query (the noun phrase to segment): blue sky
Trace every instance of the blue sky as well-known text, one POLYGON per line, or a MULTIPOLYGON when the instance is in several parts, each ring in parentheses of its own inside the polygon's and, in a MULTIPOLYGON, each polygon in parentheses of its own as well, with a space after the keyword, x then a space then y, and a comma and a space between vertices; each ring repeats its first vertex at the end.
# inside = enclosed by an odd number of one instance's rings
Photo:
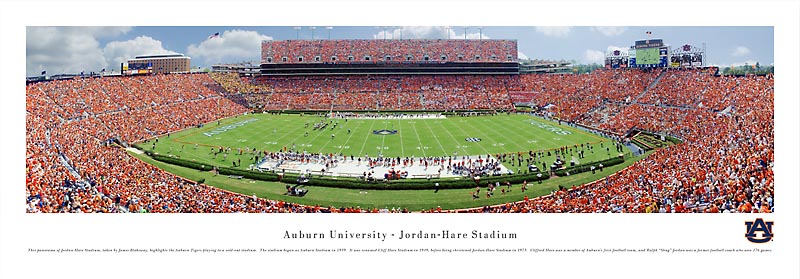
MULTIPOLYGON (((26 27, 26 75, 37 75, 45 69, 49 74, 97 71, 104 68, 119 69, 119 63, 133 56, 147 54, 182 53, 192 57, 192 66, 204 68, 216 63, 233 63, 247 61, 260 61, 260 40, 296 39, 298 32, 293 26, 265 27, 239 26, 207 26, 127 27, 114 26, 110 27, 26 27), (221 35, 216 38, 208 38, 218 31, 221 35)), ((604 52, 616 48, 627 49, 635 40, 647 38, 645 31, 652 31, 652 38, 660 38, 673 47, 689 44, 699 46, 706 43, 708 64, 724 66, 759 63, 769 65, 774 63, 774 28, 770 26, 713 26, 690 27, 644 26, 617 27, 613 26, 543 27, 524 26, 520 27, 486 26, 480 28, 472 26, 466 27, 467 39, 516 39, 521 56, 538 59, 574 60, 579 63, 602 63, 604 52)), ((338 26, 328 29, 324 26, 315 27, 303 26, 299 31, 300 39, 311 39, 313 31, 314 39, 359 39, 383 39, 384 35, 388 39, 431 38, 464 38, 465 26, 398 26, 384 27, 362 26, 354 27, 338 26)))

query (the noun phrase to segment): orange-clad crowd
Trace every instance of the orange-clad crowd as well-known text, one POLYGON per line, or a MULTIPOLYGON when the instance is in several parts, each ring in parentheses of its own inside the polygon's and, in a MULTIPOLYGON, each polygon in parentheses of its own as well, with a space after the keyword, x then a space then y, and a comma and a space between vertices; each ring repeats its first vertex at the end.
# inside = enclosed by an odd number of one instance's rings
POLYGON ((219 85, 207 74, 187 75, 159 75, 65 80, 30 84, 26 89, 26 194, 27 212, 288 212, 378 212, 378 209, 338 208, 300 205, 282 201, 268 200, 226 191, 189 181, 166 172, 131 156, 110 142, 114 140, 130 142, 162 136, 169 133, 218 119, 238 115, 248 111, 245 107, 231 101, 211 89, 219 85), (97 102, 87 100, 105 100, 97 102))
POLYGON ((519 82, 509 86, 510 98, 514 98, 522 102, 529 102, 540 107, 552 106, 549 112, 553 117, 572 122, 579 122, 594 110, 602 107, 604 103, 625 101, 636 97, 649 85, 653 82, 660 72, 656 71, 628 70, 612 70, 600 69, 587 74, 545 75, 520 75, 519 82))
POLYGON ((507 75, 493 76, 471 75, 426 75, 404 76, 399 75, 361 76, 346 76, 269 77, 262 77, 253 81, 274 89, 271 94, 247 94, 248 100, 253 104, 258 104, 265 110, 430 110, 513 109, 513 105, 508 96, 506 85, 515 82, 515 77, 507 75))
POLYGON ((230 75, 182 74, 70 79, 29 84, 26 89, 26 199, 28 212, 382 212, 386 210, 301 205, 233 193, 182 179, 132 157, 110 142, 133 142, 167 136, 173 132, 246 112, 251 108, 274 109, 321 109, 442 110, 465 109, 513 109, 512 100, 525 99, 538 106, 553 105, 548 110, 553 117, 621 135, 633 128, 665 133, 684 139, 683 143, 662 149, 617 173, 595 182, 567 187, 550 195, 502 205, 465 210, 430 210, 436 212, 768 212, 774 211, 774 120, 774 81, 771 76, 730 77, 713 75, 713 69, 693 70, 621 70, 602 70, 580 75, 487 75, 481 76, 463 75, 299 77, 264 77, 253 80, 242 80, 230 75))
POLYGON ((433 39, 412 39, 408 40, 301 40, 263 41, 261 51, 263 63, 364 63, 387 62, 410 62, 414 63, 445 62, 516 62, 518 57, 517 44, 515 40, 455 40, 433 39))
POLYGON ((246 77, 240 78, 237 73, 213 73, 213 72, 209 74, 211 78, 221 86, 228 93, 234 94, 235 93, 268 93, 272 91, 269 87, 265 86, 261 86, 255 85, 246 77))
POLYGON ((684 143, 658 150, 650 156, 617 173, 598 181, 582 185, 572 185, 550 195, 503 205, 457 211, 462 212, 635 212, 642 213, 727 212, 766 213, 774 211, 774 176, 772 169, 774 162, 774 81, 771 76, 749 76, 745 77, 713 76, 713 70, 672 70, 660 78, 653 91, 647 90, 642 96, 645 102, 659 100, 662 105, 641 104, 636 101, 604 104, 604 110, 609 110, 612 117, 603 118, 590 118, 585 124, 621 134, 635 127, 651 131, 663 132, 683 138, 684 143), (661 94, 652 92, 670 92, 661 94))

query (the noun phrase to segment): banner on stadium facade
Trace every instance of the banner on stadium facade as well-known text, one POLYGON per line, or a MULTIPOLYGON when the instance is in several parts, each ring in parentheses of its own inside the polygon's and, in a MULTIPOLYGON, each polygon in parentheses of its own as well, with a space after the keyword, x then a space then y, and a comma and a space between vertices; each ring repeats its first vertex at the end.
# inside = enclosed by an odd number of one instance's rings
POLYGON ((646 48, 650 48, 659 47, 663 46, 663 40, 661 39, 650 39, 648 40, 641 40, 635 41, 635 48, 637 49, 646 48))

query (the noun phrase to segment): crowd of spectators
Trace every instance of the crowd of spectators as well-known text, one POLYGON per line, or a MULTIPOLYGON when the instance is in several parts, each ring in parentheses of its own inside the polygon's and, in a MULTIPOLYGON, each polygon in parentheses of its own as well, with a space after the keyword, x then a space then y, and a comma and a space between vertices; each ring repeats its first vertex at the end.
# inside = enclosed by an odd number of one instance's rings
POLYGON ((263 85, 256 85, 251 82, 249 78, 245 77, 241 77, 236 73, 209 73, 209 76, 224 89, 227 93, 231 94, 244 93, 268 93, 272 91, 270 87, 263 85))
MULTIPOLYGON (((454 76, 307 78, 267 78, 259 82, 269 86, 271 94, 249 92, 264 100, 267 107, 328 109, 332 107, 382 107, 388 109, 464 109, 511 107, 509 92, 527 92, 536 105, 555 104, 555 117, 621 135, 633 128, 666 133, 680 138, 685 142, 662 149, 617 173, 595 182, 567 187, 546 196, 503 205, 464 210, 472 212, 774 212, 774 107, 774 81, 772 76, 717 77, 709 70, 670 70, 666 72, 625 69, 621 70, 602 70, 580 75, 521 75, 517 77, 454 76)), ((172 132, 247 112, 248 108, 229 100, 228 96, 211 88, 241 88, 232 77, 215 77, 219 83, 206 74, 184 74, 122 77, 82 78, 29 84, 26 89, 26 199, 28 212, 383 212, 388 210, 299 205, 233 193, 184 180, 128 155, 113 142, 130 142, 167 136, 172 132)))
MULTIPOLYGON (((723 78, 715 78, 713 75, 714 71, 713 67, 708 69, 693 69, 667 70, 663 76, 655 87, 651 88, 636 101, 641 103, 682 107, 696 107, 701 102, 700 98, 704 98, 706 94, 684 94, 687 92, 703 92, 706 87, 715 82, 728 80, 723 78)), ((707 96, 712 99, 720 96, 707 96)))
POLYGON ((545 75, 520 75, 518 83, 511 82, 508 88, 510 97, 515 99, 514 102, 529 102, 539 107, 550 106, 548 113, 552 116, 566 121, 577 122, 588 116, 592 111, 602 107, 606 103, 629 102, 643 92, 645 88, 653 82, 661 71, 655 70, 618 70, 600 69, 587 74, 545 75))
POLYGON ((116 143, 151 138, 206 122, 243 113, 247 110, 216 93, 204 90, 206 83, 211 81, 207 74, 197 75, 162 75, 112 78, 107 77, 96 80, 75 79, 50 83, 35 83, 26 87, 26 194, 27 212, 340 212, 359 212, 368 210, 298 205, 281 201, 267 200, 226 191, 185 180, 128 155, 116 143), (183 85, 186 91, 170 88, 172 83, 183 85), (148 87, 160 82, 165 83, 152 90, 148 87), (100 104, 87 99, 106 100, 100 104), (113 144, 110 138, 118 139, 113 144))
POLYGON ((261 77, 256 83, 266 85, 274 89, 272 94, 262 94, 262 100, 255 101, 267 110, 290 109, 327 110, 443 110, 502 109, 512 109, 513 105, 508 96, 506 86, 515 82, 515 77, 506 75, 483 76, 479 75, 429 75, 411 76, 388 75, 379 77, 359 76, 342 76, 332 77, 320 76, 298 77, 261 77))
POLYGON ((266 41, 262 42, 262 63, 364 63, 387 62, 409 62, 414 63, 437 62, 517 62, 517 43, 513 40, 455 40, 433 39, 410 39, 408 40, 300 40, 266 41))
POLYGON ((728 212, 766 213, 774 211, 774 176, 772 169, 774 162, 774 81, 771 76, 716 77, 708 70, 680 70, 667 73, 656 86, 657 92, 678 91, 663 94, 653 93, 654 98, 646 97, 646 101, 659 100, 661 104, 672 104, 678 107, 633 103, 607 104, 612 116, 603 121, 590 119, 584 124, 622 133, 632 128, 661 132, 680 137, 685 142, 662 149, 619 172, 596 182, 564 188, 547 196, 501 205, 465 210, 460 212, 623 212, 660 213, 705 212, 711 213, 728 212), (675 86, 675 82, 691 84, 687 86, 675 86), (700 106, 701 102, 709 105, 700 106))

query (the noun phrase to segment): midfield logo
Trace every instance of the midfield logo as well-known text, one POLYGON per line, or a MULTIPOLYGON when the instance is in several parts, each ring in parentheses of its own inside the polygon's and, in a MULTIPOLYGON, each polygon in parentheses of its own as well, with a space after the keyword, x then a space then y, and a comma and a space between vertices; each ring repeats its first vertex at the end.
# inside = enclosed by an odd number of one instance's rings
POLYGON ((470 142, 479 142, 482 140, 479 138, 471 137, 469 138, 465 138, 465 141, 470 142))
POLYGON ((380 135, 392 135, 397 134, 397 130, 388 130, 385 129, 381 130, 373 130, 373 134, 380 135))
POLYGON ((774 223, 773 221, 766 222, 759 218, 754 221, 750 222, 745 222, 747 228, 747 232, 745 235, 748 241, 755 243, 764 243, 772 240, 773 235, 772 231, 772 227, 774 223), (755 233, 761 231, 761 235, 760 237, 755 233))

